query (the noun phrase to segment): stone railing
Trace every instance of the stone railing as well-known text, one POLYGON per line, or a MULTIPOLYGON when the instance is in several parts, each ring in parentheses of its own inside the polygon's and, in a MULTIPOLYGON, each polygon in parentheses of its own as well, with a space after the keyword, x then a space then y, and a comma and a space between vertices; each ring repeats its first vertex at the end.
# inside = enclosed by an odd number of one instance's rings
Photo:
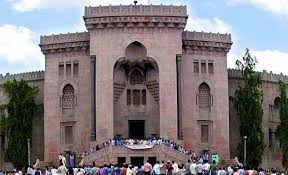
POLYGON ((2 84, 6 82, 7 81, 16 79, 15 80, 35 81, 36 80, 44 80, 44 71, 37 71, 35 72, 31 72, 16 74, 11 74, 7 73, 4 77, 1 73, 0 76, 0 84, 2 84))
POLYGON ((109 156, 110 153, 111 155, 113 150, 111 144, 110 146, 103 148, 88 155, 84 157, 84 162, 87 163, 91 163, 97 159, 101 159, 101 158, 109 156))
MULTIPOLYGON (((274 82, 278 83, 280 79, 281 80, 288 84, 288 76, 281 74, 283 73, 279 74, 274 74, 271 72, 269 73, 265 70, 264 69, 262 73, 261 71, 262 79, 264 81, 274 82)), ((242 78, 241 71, 238 69, 228 69, 228 77, 231 78, 242 78)))
POLYGON ((169 156, 179 160, 183 162, 187 162, 190 157, 190 156, 184 153, 178 151, 173 148, 163 145, 161 145, 162 152, 165 154, 169 155, 169 156))
POLYGON ((88 7, 85 8, 85 14, 84 18, 89 17, 101 17, 122 16, 126 16, 145 15, 152 16, 187 16, 187 10, 186 6, 181 6, 153 5, 127 5, 113 6, 108 6, 88 7))
POLYGON ((231 34, 225 34, 215 33, 197 32, 184 31, 182 34, 182 39, 185 40, 203 41, 217 42, 226 43, 232 43, 231 34))
POLYGON ((60 43, 76 42, 83 41, 89 41, 90 39, 89 33, 87 32, 82 32, 80 33, 69 33, 65 34, 53 35, 45 36, 45 35, 40 37, 40 46, 43 45, 55 44, 60 43))

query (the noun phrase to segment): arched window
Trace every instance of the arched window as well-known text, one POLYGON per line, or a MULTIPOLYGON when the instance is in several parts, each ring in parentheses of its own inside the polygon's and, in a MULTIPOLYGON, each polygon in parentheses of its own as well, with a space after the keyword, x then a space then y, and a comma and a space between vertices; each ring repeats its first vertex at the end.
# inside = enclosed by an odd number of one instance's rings
POLYGON ((274 100, 274 107, 275 109, 279 109, 280 103, 280 97, 276 97, 274 100))
POLYGON ((198 95, 199 101, 199 106, 204 107, 210 107, 211 105, 211 99, 210 88, 208 84, 204 83, 200 84, 200 85, 198 89, 199 91, 198 95))
POLYGON ((142 84, 144 81, 144 76, 142 74, 140 70, 136 69, 135 69, 131 72, 130 77, 130 84, 142 84))
POLYGON ((68 84, 63 88, 62 106, 64 108, 74 108, 74 103, 75 105, 74 101, 75 97, 74 99, 74 89, 72 85, 68 84))
POLYGON ((273 118, 278 119, 279 119, 280 105, 280 97, 276 97, 274 100, 273 111, 273 118))

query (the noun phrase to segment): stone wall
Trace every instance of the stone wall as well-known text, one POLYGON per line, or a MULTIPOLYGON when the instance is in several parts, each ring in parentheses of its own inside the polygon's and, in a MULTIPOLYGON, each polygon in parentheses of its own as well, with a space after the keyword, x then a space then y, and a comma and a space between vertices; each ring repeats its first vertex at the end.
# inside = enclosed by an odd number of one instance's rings
MULTIPOLYGON (((37 159, 44 160, 44 123, 43 106, 42 106, 40 110, 35 116, 35 117, 33 121, 32 136, 31 141, 31 161, 33 162, 37 159)), ((36 103, 44 105, 43 104, 44 92, 44 71, 39 71, 35 72, 30 72, 18 74, 10 74, 8 73, 5 75, 0 74, 0 86, 7 81, 12 80, 23 80, 27 81, 30 86, 35 86, 39 87, 39 94, 36 98, 36 103)), ((0 90, 0 102, 1 104, 5 104, 7 102, 7 98, 2 90, 0 90)))
MULTIPOLYGON (((272 72, 268 73, 264 71, 260 74, 262 74, 263 84, 262 82, 263 94, 263 106, 262 104, 263 112, 262 127, 264 134, 264 142, 266 146, 265 148, 262 165, 263 167, 270 168, 275 167, 273 168, 281 167, 282 155, 278 145, 276 131, 277 127, 280 123, 279 117, 277 119, 277 113, 279 115, 279 110, 275 115, 271 108, 274 104, 275 98, 280 96, 278 81, 282 80, 288 84, 288 77, 281 74, 273 74, 272 72)), ((240 136, 239 129, 240 125, 240 121, 235 110, 231 101, 230 102, 229 107, 230 139, 230 144, 231 158, 239 155, 237 147, 239 142, 243 140, 240 136)), ((241 79, 241 71, 234 69, 228 69, 229 91, 229 97, 234 95, 237 88, 243 83, 241 79)))

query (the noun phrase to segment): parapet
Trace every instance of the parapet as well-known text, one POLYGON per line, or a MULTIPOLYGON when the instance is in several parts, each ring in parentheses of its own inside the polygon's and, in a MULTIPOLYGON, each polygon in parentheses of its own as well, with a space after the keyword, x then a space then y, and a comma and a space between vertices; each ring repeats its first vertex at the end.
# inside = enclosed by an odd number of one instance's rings
POLYGON ((82 32, 80 33, 72 33, 55 35, 45 36, 41 36, 40 38, 40 42, 39 46, 41 47, 41 50, 44 54, 56 52, 63 52, 78 51, 82 51, 89 50, 90 40, 90 36, 88 32, 82 32))
POLYGON ((182 34, 182 39, 185 40, 205 41, 206 41, 222 43, 230 43, 232 44, 231 34, 223 34, 217 33, 195 32, 197 31, 192 32, 188 31, 184 31, 182 34))
POLYGON ((163 5, 144 5, 140 4, 142 5, 131 5, 107 6, 89 7, 85 7, 85 14, 84 18, 91 17, 100 17, 125 16, 173 16, 177 17, 178 16, 187 16, 187 10, 186 6, 175 6, 169 5, 171 6, 163 5))
POLYGON ((153 30, 158 29, 162 30, 165 29, 173 30, 174 29, 178 30, 183 31, 186 25, 188 16, 186 6, 182 6, 152 5, 137 5, 113 6, 109 6, 89 7, 85 7, 85 12, 84 19, 87 30, 106 30, 114 32, 122 31, 121 32, 128 30, 130 31, 136 29, 137 31, 145 29, 153 30))
POLYGON ((4 82, 11 80, 15 80, 13 79, 20 81, 18 80, 33 81, 40 80, 44 80, 44 71, 34 71, 36 72, 31 72, 16 74, 11 74, 7 73, 7 74, 3 76, 4 75, 0 74, 0 84, 6 83, 4 82))
POLYGON ((231 34, 210 33, 202 32, 195 32, 185 31, 182 33, 183 47, 187 50, 198 50, 219 51, 228 52, 231 48, 232 43, 231 34))
POLYGON ((40 37, 40 45, 56 44, 61 43, 73 42, 84 41, 88 41, 90 40, 89 33, 87 32, 83 32, 79 33, 69 33, 65 34, 51 35, 47 36, 45 35, 40 37))
MULTIPOLYGON (((278 83, 281 80, 285 82, 287 85, 288 83, 288 76, 281 74, 283 73, 279 74, 273 74, 271 70, 269 74, 266 70, 264 70, 261 72, 262 78, 262 80, 265 81, 278 83)), ((241 70, 237 69, 228 69, 228 77, 231 78, 242 78, 241 70)))

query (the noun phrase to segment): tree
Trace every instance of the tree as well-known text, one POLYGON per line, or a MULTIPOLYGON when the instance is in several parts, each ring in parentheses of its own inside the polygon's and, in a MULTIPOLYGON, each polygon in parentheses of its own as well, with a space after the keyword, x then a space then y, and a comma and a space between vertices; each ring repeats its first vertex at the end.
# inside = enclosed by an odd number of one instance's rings
MULTIPOLYGON (((263 98, 262 85, 262 81, 261 74, 255 71, 257 60, 251 56, 249 50, 247 49, 242 61, 238 60, 236 62, 236 66, 241 70, 243 85, 238 88, 235 92, 235 96, 231 98, 234 106, 240 118, 240 134, 241 138, 247 135, 247 142, 246 146, 247 152, 247 160, 246 158, 247 165, 254 166, 258 167, 262 161, 262 157, 265 146, 264 141, 264 135, 262 129, 262 117, 263 113, 262 106, 263 98)), ((238 145, 239 155, 240 159, 243 160, 244 144, 242 140, 238 145)))
POLYGON ((2 117, 1 122, 1 129, 5 134, 7 138, 8 142, 8 146, 5 152, 4 160, 12 162, 16 166, 20 166, 27 165, 27 159, 28 161, 27 152, 27 139, 31 139, 32 135, 32 122, 34 115, 37 110, 39 106, 36 104, 35 99, 39 91, 37 87, 30 87, 25 80, 18 81, 14 80, 5 82, 1 87, 8 99, 8 103, 0 106, 2 110, 4 110, 7 115, 6 117, 2 117))
POLYGON ((282 161, 282 165, 287 168, 288 168, 288 131, 288 107, 286 91, 286 85, 283 81, 279 81, 280 97, 280 109, 279 114, 280 112, 280 118, 281 122, 277 129, 277 131, 279 134, 280 142, 283 155, 282 161))

